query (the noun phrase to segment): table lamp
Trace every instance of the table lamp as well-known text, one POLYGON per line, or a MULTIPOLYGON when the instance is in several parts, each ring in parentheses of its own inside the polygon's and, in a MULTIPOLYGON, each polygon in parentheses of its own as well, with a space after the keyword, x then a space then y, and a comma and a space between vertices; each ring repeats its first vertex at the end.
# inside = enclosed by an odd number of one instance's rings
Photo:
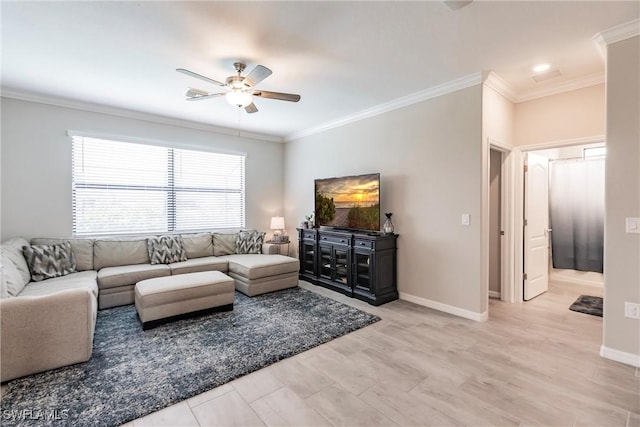
POLYGON ((272 240, 275 242, 279 242, 281 237, 282 232, 285 228, 285 226, 284 217, 275 216, 277 217, 271 217, 271 221, 270 228, 274 231, 272 240))

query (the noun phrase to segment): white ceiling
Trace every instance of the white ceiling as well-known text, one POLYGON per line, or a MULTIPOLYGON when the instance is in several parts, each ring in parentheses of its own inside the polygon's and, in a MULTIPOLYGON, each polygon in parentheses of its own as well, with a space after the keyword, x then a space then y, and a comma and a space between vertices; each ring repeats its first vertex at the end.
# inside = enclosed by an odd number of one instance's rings
POLYGON ((440 1, 396 2, 131 2, 2 2, 2 94, 10 96, 33 95, 101 105, 278 137, 286 137, 474 73, 494 70, 518 95, 604 73, 604 61, 591 36, 639 17, 639 2, 590 2, 568 1, 501 2, 477 0, 453 12, 440 1), (257 87, 266 90, 297 93, 303 97, 299 104, 257 98, 258 113, 249 115, 218 98, 188 103, 183 96, 188 86, 214 92, 216 87, 174 71, 182 67, 221 81, 233 73, 233 61, 246 60, 249 70, 259 63, 271 68, 274 73, 257 87), (544 61, 561 71, 562 76, 537 84, 532 78, 531 66, 544 61))

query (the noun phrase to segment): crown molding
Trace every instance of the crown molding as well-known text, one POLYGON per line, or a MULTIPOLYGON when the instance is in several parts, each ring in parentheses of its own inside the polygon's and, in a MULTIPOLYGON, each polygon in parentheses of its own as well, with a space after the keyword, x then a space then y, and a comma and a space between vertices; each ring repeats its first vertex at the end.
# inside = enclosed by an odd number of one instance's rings
POLYGON ((629 22, 618 25, 598 33, 593 36, 592 39, 597 46, 603 58, 606 58, 606 46, 613 43, 617 42, 636 36, 640 35, 640 19, 636 19, 629 22))
POLYGON ((104 114, 131 119, 204 131, 271 142, 284 142, 283 138, 271 135, 249 132, 231 128, 220 127, 203 123, 169 117, 148 113, 74 100, 41 95, 3 88, 1 93, 1 97, 56 106, 73 109, 104 114))
POLYGON ((600 72, 585 76, 566 82, 542 88, 538 88, 523 92, 523 93, 518 96, 516 102, 518 103, 558 94, 605 83, 605 72, 600 72))
POLYGON ((509 100, 514 103, 518 102, 518 98, 516 94, 509 84, 501 77, 493 71, 489 71, 484 79, 484 84, 491 88, 509 100))
POLYGON ((482 73, 474 73, 427 89, 413 94, 408 95, 374 107, 363 110, 336 120, 330 121, 320 125, 294 133, 284 138, 284 142, 288 142, 348 124, 352 123, 388 112, 414 104, 466 88, 477 85, 482 83, 482 73))

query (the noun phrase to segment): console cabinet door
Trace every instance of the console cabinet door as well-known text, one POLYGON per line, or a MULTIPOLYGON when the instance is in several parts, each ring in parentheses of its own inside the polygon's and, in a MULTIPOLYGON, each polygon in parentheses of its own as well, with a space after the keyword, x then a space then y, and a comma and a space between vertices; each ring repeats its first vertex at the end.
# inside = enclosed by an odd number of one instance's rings
POLYGON ((326 244, 319 244, 319 275, 321 280, 330 287, 341 292, 351 294, 351 287, 349 279, 349 271, 350 256, 348 247, 326 244))
POLYGON ((333 280, 345 286, 349 286, 349 252, 347 248, 337 247, 333 247, 334 261, 334 275, 333 280))
POLYGON ((353 271, 354 275, 353 280, 354 288, 353 290, 356 295, 369 296, 374 294, 374 290, 372 287, 372 280, 373 276, 372 272, 373 264, 371 252, 361 252, 356 250, 354 253, 354 258, 353 271))
POLYGON ((330 280, 333 280, 333 250, 332 246, 319 245, 319 270, 318 275, 323 278, 330 280))
POLYGON ((311 276, 316 276, 315 265, 316 265, 315 258, 316 253, 315 248, 316 246, 314 242, 303 241, 302 245, 301 260, 301 267, 303 274, 311 276))

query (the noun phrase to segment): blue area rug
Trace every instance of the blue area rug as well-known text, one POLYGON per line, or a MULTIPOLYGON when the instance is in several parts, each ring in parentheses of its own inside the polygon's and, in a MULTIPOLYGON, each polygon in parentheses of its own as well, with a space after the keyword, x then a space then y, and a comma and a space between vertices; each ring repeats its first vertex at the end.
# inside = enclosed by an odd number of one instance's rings
POLYGON ((10 381, 2 402, 2 425, 42 425, 117 426, 219 386, 234 379, 378 321, 378 317, 303 289, 295 288, 250 298, 237 292, 233 312, 216 313, 166 324, 151 330, 143 331, 133 305, 98 311, 92 358, 87 362, 10 381))

